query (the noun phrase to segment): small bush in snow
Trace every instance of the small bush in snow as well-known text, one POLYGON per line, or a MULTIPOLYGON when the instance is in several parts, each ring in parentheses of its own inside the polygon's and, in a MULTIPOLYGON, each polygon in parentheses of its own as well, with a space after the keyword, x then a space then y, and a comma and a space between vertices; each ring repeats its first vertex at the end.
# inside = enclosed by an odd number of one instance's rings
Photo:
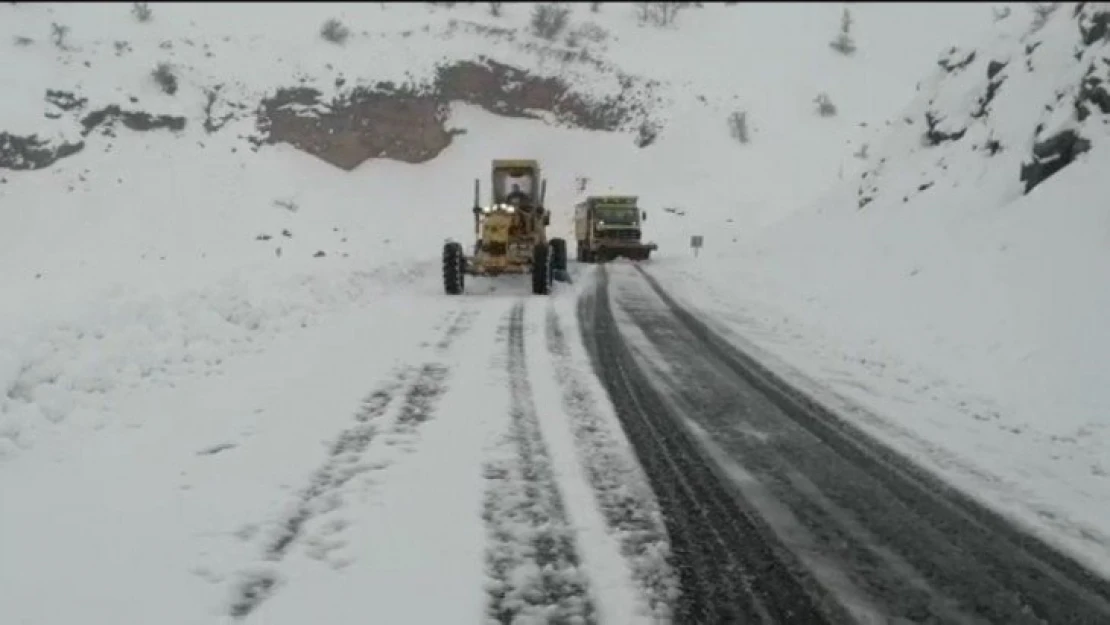
POLYGON ((658 27, 666 27, 673 24, 680 9, 684 7, 687 3, 677 2, 635 2, 637 18, 640 25, 651 24, 658 27))
POLYGON ((501 16, 502 12, 502 2, 489 2, 489 12, 491 16, 497 17, 501 16))
POLYGON ((599 12, 601 2, 591 2, 590 5, 590 11, 595 13, 599 12))
POLYGON ((1056 2, 1042 3, 1044 2, 1031 2, 1029 4, 1033 14, 1033 20, 1031 28, 1032 32, 1036 32, 1042 28, 1051 14, 1058 8, 1060 3, 1056 2))
POLYGON ((600 43, 604 41, 608 38, 608 32, 594 22, 587 22, 576 28, 572 33, 576 38, 595 43, 600 43))
POLYGON ((155 81, 165 93, 171 95, 175 94, 178 88, 178 82, 172 66, 168 63, 163 62, 158 64, 152 72, 152 77, 155 81))
POLYGON ((534 34, 542 39, 553 40, 568 26, 570 8, 557 4, 549 3, 535 5, 531 19, 531 27, 534 34))
POLYGON ((729 117, 728 121, 731 136, 742 144, 747 144, 750 140, 749 132, 746 115, 745 111, 735 111, 729 117))
POLYGON ((30 45, 34 42, 31 38, 23 36, 15 36, 14 41, 15 45, 20 46, 26 46, 30 45))
POLYGON ((867 143, 863 143, 857 151, 853 155, 854 157, 859 159, 864 160, 868 158, 868 152, 869 146, 867 143))
POLYGON ((340 45, 344 45, 350 34, 350 30, 337 19, 331 18, 326 21, 322 26, 320 32, 321 37, 327 41, 340 45))
POLYGON ((819 93, 814 101, 817 105, 817 113, 823 117, 829 117, 837 115, 837 108, 831 101, 830 97, 825 93, 819 93))
POLYGON ((296 212, 299 210, 299 206, 294 200, 290 199, 273 199, 273 205, 279 208, 282 208, 290 212, 296 212))
POLYGON ((992 10, 994 21, 998 22, 1003 20, 1007 18, 1011 15, 1012 11, 1009 6, 1005 6, 1001 7, 994 7, 992 10))
POLYGON ((51 35, 54 45, 60 49, 67 49, 67 45, 65 40, 70 30, 68 26, 56 23, 52 23, 52 33, 51 35))
POLYGON ((856 46, 850 34, 852 19, 849 9, 845 8, 842 14, 840 34, 829 45, 835 50, 845 55, 852 55, 856 50, 856 46))
POLYGON ((152 11, 149 7, 147 2, 133 2, 132 12, 138 21, 144 23, 150 21, 152 17, 152 11))
POLYGON ((637 132, 637 137, 635 141, 635 146, 642 148, 648 147, 655 142, 658 137, 660 128, 655 124, 648 120, 644 120, 640 125, 637 132))

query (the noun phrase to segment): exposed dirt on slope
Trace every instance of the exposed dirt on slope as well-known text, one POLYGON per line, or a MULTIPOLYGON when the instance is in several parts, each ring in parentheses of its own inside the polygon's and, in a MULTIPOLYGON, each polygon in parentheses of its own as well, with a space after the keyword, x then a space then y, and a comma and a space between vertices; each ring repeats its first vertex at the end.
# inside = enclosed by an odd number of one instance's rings
MULTIPOLYGON (((595 98, 558 77, 542 76, 480 56, 477 60, 446 63, 438 67, 432 79, 422 84, 399 85, 389 82, 343 88, 343 80, 337 81, 339 94, 327 102, 319 89, 307 86, 282 87, 253 106, 248 103, 237 103, 221 116, 211 110, 219 98, 218 87, 206 91, 208 99, 203 126, 207 133, 219 132, 232 118, 255 117, 258 135, 249 139, 257 149, 264 144, 285 143, 348 171, 372 158, 386 158, 416 164, 434 159, 462 130, 448 128, 447 121, 450 103, 461 102, 479 106, 492 113, 506 117, 538 119, 569 127, 602 131, 644 130, 654 126, 649 119, 648 108, 654 83, 616 73, 621 89, 619 95, 595 98)), ((0 168, 19 170, 43 169, 86 148, 85 138, 95 131, 113 138, 118 124, 134 131, 166 130, 181 131, 187 126, 187 118, 141 111, 135 99, 90 110, 87 99, 68 92, 51 90, 46 93, 44 117, 53 120, 68 118, 77 123, 79 130, 68 138, 19 135, 0 131, 0 168)))
POLYGON ((561 78, 540 76, 483 57, 476 61, 462 61, 440 66, 431 82, 420 85, 399 85, 383 82, 370 87, 355 87, 326 103, 318 90, 304 87, 282 89, 262 101, 257 117, 261 143, 287 143, 347 171, 372 158, 386 158, 416 164, 432 159, 450 144, 453 136, 462 132, 446 127, 449 104, 462 101, 506 117, 548 119, 565 126, 592 130, 611 131, 630 129, 642 124, 647 117, 643 87, 631 78, 621 78, 622 94, 612 98, 594 98, 576 90, 561 78))

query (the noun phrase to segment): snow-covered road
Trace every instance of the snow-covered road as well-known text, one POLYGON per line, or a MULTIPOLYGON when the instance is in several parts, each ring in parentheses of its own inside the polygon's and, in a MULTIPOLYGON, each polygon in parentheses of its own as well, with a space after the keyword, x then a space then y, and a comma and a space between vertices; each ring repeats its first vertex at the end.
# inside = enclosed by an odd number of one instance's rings
POLYGON ((527 279, 478 282, 467 297, 446 297, 428 287, 437 272, 414 274, 421 286, 376 294, 362 305, 334 311, 200 374, 114 396, 113 419, 91 422, 74 416, 33 447, 7 459, 0 474, 0 600, 5 624, 363 623, 552 623, 887 622, 898 619, 977 623, 1105 622, 1110 616, 1110 587, 891 452, 763 369, 636 267, 621 262, 575 270, 575 284, 560 284, 551 297, 533 297, 527 279))
POLYGON ((392 623, 468 622, 581 616, 588 622, 627 623, 665 620, 678 583, 668 564, 669 545, 655 498, 577 339, 576 288, 568 284, 550 298, 528 298, 527 284, 508 280, 475 297, 390 296, 277 339, 259 352, 229 361, 220 373, 138 391, 117 406, 118 417, 85 429, 70 423, 64 433, 11 459, 0 473, 0 554, 0 602, 10 623, 247 623, 364 622, 367 615, 392 623))
POLYGON ((1104 623, 1110 619, 1110 585, 1049 546, 1022 532, 1006 519, 914 465, 747 354, 662 289, 650 273, 625 263, 602 267, 597 294, 584 300, 582 319, 601 377, 659 495, 685 593, 675 607, 679 622, 787 622, 1104 623))

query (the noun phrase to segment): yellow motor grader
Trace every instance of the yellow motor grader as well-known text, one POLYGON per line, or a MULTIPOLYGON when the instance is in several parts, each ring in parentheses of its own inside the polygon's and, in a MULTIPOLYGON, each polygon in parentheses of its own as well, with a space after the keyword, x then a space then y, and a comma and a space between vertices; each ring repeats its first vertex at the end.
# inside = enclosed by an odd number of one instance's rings
POLYGON ((476 241, 471 255, 467 256, 461 243, 454 241, 445 242, 442 255, 444 289, 447 294, 456 295, 464 292, 466 276, 497 276, 505 274, 531 274, 533 294, 549 294, 553 280, 568 281, 566 240, 559 238, 547 239, 546 227, 550 222, 550 216, 544 206, 546 183, 541 177, 538 161, 523 159, 499 159, 492 162, 490 203, 483 206, 480 202, 480 183, 475 179, 473 215, 476 241))

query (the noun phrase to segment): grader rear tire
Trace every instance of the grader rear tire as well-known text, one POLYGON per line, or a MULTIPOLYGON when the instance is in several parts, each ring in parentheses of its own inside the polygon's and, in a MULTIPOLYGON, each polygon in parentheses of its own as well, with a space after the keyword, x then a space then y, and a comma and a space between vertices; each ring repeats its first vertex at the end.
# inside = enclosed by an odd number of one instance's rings
POLYGON ((465 257, 461 244, 457 242, 449 242, 444 245, 442 257, 442 270, 445 293, 449 295, 458 295, 463 293, 465 286, 465 257))
POLYGON ((550 293, 552 282, 552 256, 549 245, 542 243, 537 243, 533 250, 532 277, 532 286, 533 294, 540 295, 546 295, 550 293))

